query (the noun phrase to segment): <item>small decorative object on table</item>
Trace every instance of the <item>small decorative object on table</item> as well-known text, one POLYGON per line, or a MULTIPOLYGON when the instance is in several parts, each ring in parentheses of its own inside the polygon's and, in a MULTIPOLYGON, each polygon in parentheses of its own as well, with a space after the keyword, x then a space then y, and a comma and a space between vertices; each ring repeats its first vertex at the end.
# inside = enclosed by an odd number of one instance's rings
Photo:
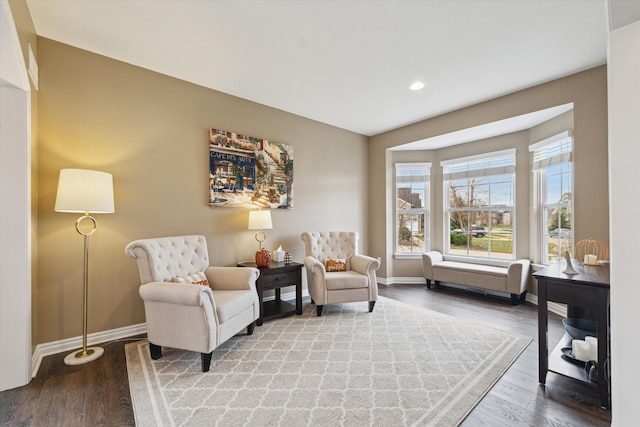
POLYGON ((262 249, 256 252, 256 262, 257 266, 262 267, 266 267, 270 265, 272 259, 271 252, 267 249, 262 249))
POLYGON ((285 264, 289 264, 292 263, 292 256, 287 252, 284 257, 284 262, 285 264))
POLYGON ((582 259, 584 265, 595 266, 601 265, 606 261, 608 261, 608 249, 605 243, 598 240, 586 239, 576 243, 575 250, 575 255, 577 259, 582 259))
POLYGON ((567 251, 564 256, 566 261, 566 267, 563 271, 564 274, 570 275, 574 275, 579 274, 579 272, 575 270, 572 264, 571 260, 571 256, 569 252, 567 251))
POLYGON ((284 262, 285 252, 282 248, 282 246, 279 246, 277 250, 275 252, 275 261, 278 262, 284 262))

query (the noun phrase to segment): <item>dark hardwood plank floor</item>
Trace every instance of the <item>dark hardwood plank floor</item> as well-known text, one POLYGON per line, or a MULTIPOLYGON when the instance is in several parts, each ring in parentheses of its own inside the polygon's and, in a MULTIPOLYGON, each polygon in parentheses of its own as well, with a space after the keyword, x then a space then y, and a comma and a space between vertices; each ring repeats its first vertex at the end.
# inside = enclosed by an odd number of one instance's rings
MULTIPOLYGON (((611 412, 600 407, 596 388, 552 373, 548 374, 546 388, 537 383, 537 311, 535 305, 527 304, 512 307, 509 300, 444 287, 427 290, 424 285, 379 285, 380 295, 425 308, 485 323, 498 328, 531 336, 533 341, 461 425, 466 427, 485 426, 610 426, 611 412)), ((144 338, 139 337, 103 344, 106 353, 99 359, 86 365, 66 366, 63 360, 67 353, 44 357, 37 376, 27 386, 0 392, 0 426, 135 426, 129 390, 124 351, 126 342, 144 338)), ((560 316, 549 314, 549 341, 554 342, 564 334, 560 316)))

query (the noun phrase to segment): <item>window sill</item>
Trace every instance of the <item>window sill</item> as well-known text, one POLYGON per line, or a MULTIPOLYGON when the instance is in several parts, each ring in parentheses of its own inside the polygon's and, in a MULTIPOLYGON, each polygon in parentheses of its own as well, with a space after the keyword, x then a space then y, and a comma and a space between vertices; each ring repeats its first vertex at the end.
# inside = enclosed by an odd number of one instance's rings
POLYGON ((395 253, 394 256, 395 259, 403 260, 422 259, 422 253, 395 253))

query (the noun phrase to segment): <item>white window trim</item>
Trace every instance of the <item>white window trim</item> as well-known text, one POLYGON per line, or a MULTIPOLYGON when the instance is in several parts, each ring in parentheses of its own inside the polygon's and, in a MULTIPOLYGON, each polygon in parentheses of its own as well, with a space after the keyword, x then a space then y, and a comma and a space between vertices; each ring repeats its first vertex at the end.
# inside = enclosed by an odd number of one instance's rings
MULTIPOLYGON (((516 148, 511 148, 492 152, 441 161, 440 164, 443 169, 447 166, 453 165, 491 158, 512 155, 514 159, 514 166, 491 168, 486 170, 482 169, 472 171, 466 176, 457 173, 451 174, 447 174, 443 173, 442 186, 443 184, 443 216, 447 225, 443 227, 445 252, 442 257, 446 260, 465 262, 488 265, 505 266, 513 262, 516 258, 515 247, 516 249, 516 209, 517 211, 515 192, 516 186, 516 174, 515 167, 517 156, 517 152, 516 148), (446 253, 450 248, 450 229, 446 220, 447 214, 451 212, 448 207, 449 199, 448 189, 444 187, 448 181, 459 179, 464 179, 476 177, 500 175, 513 174, 512 182, 514 194, 514 198, 512 207, 513 213, 513 222, 512 259, 505 259, 468 255, 452 254, 446 253)), ((488 210, 489 207, 479 207, 468 210, 488 210)))
POLYGON ((422 259, 422 252, 398 252, 399 233, 398 226, 398 219, 399 211, 397 202, 398 188, 398 182, 426 182, 425 193, 424 207, 404 210, 403 213, 423 213, 425 217, 425 233, 424 252, 428 251, 430 243, 430 195, 431 193, 430 182, 432 162, 419 162, 407 163, 402 162, 394 164, 394 212, 393 219, 394 241, 394 258, 399 259, 422 259), (414 177, 406 180, 398 179, 397 171, 399 167, 406 168, 416 167, 417 168, 425 168, 427 172, 423 179, 414 179, 414 177))
POLYGON ((564 206, 569 208, 570 212, 572 252, 575 240, 574 227, 574 209, 575 211, 573 196, 575 193, 575 169, 573 161, 573 152, 575 147, 572 130, 566 130, 545 139, 529 145, 529 152, 534 153, 550 145, 556 144, 567 138, 571 138, 571 152, 562 154, 547 158, 541 162, 533 162, 532 167, 532 171, 533 177, 537 190, 534 196, 534 215, 537 211, 538 234, 539 244, 537 256, 541 265, 548 266, 548 249, 546 245, 545 235, 549 234, 546 229, 545 207, 552 205, 556 205, 560 207, 564 206), (564 203, 560 202, 551 204, 544 203, 547 197, 546 190, 546 186, 542 182, 547 180, 546 172, 549 167, 559 165, 565 163, 571 163, 571 189, 572 199, 570 203, 564 203))

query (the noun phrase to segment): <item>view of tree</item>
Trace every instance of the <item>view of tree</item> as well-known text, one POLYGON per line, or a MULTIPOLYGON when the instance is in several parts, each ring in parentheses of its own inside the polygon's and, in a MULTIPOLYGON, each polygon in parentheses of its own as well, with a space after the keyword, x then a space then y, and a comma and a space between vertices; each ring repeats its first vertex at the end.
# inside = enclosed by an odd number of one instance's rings
MULTIPOLYGON (((456 186, 456 181, 449 181, 449 192, 450 208, 454 209, 465 208, 472 208, 486 206, 486 201, 482 199, 481 194, 477 189, 478 184, 475 177, 467 181, 464 186, 456 186), (468 199, 464 191, 458 192, 462 189, 468 191, 468 199)), ((452 210, 450 217, 450 230, 459 229, 468 231, 472 223, 469 210, 452 210)), ((482 218, 481 222, 486 222, 489 218, 482 218)))
POLYGON ((566 209, 555 209, 551 214, 550 220, 548 226, 548 232, 553 230, 562 228, 567 229, 571 229, 571 225, 569 216, 566 209))

